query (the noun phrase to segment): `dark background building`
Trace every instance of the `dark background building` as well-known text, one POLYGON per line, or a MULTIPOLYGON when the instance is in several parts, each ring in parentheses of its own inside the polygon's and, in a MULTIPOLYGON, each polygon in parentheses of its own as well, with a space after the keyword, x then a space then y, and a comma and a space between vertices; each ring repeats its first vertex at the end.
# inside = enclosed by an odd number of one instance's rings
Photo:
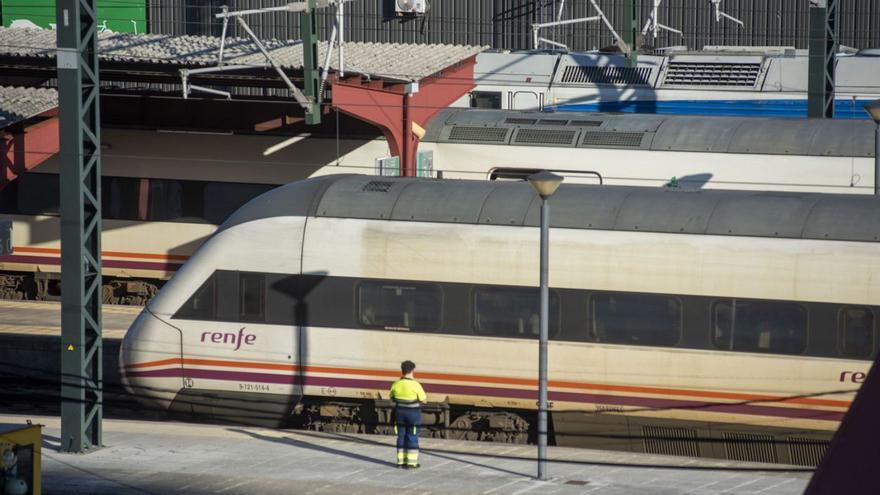
MULTIPOLYGON (((553 3, 530 0, 431 0, 428 14, 423 18, 403 20, 392 18, 387 14, 394 0, 356 0, 346 4, 346 39, 353 41, 487 45, 502 49, 523 49, 531 46, 531 26, 543 7, 547 21, 552 17, 553 3)), ((781 45, 807 48, 809 0, 721 0, 722 10, 746 23, 743 28, 728 20, 716 21, 711 0, 665 0, 660 8, 659 22, 683 31, 684 37, 666 31, 660 34, 656 46, 681 45, 698 48, 708 45, 781 45)), ((222 24, 212 17, 224 3, 232 9, 249 9, 287 4, 288 0, 150 0, 148 17, 151 33, 219 35, 222 24)), ((880 47, 880 0, 840 0, 840 43, 857 48, 880 47)), ((611 45, 612 39, 606 27, 593 23, 559 27, 555 39, 575 50, 587 50, 611 45)), ((261 37, 299 39, 298 15, 283 13, 247 17, 248 22, 261 37)), ((622 33, 624 0, 597 0, 600 6, 618 31, 622 33)), ((563 17, 568 19, 595 15, 588 0, 566 0, 563 17)), ((322 15, 321 38, 327 39, 331 24, 332 8, 322 15)), ((639 0, 639 24, 643 25, 651 7, 651 0, 639 0)), ((649 34, 646 44, 654 44, 649 34)))

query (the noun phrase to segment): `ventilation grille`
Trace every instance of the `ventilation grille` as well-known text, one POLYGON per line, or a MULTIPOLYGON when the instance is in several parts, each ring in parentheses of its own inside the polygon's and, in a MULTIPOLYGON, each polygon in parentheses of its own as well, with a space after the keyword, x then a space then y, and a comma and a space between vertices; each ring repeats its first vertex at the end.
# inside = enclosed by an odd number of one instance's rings
POLYGON ((633 68, 627 67, 603 66, 600 67, 592 66, 567 66, 563 72, 562 83, 605 84, 648 85, 651 72, 651 67, 646 67, 633 68))
POLYGON ((393 184, 392 182, 380 181, 370 181, 362 187, 362 190, 366 192, 378 192, 387 193, 393 184))
POLYGON ((697 86, 727 86, 754 87, 757 81, 761 63, 746 64, 714 63, 673 62, 669 64, 664 82, 664 86, 678 86, 682 85, 697 86))
POLYGON ((681 428, 667 427, 643 426, 643 433, 646 453, 654 454, 699 457, 700 451, 695 430, 681 428))
POLYGON ((724 433, 726 455, 729 460, 735 460, 752 462, 773 463, 778 463, 773 436, 741 433, 724 433))
POLYGON ((537 122, 537 125, 544 126, 565 126, 568 122, 568 120, 552 119, 542 119, 537 122))
POLYGON ((644 133, 601 132, 585 132, 581 141, 581 145, 588 146, 608 146, 631 147, 640 147, 644 133))
POLYGON ((479 127, 457 126, 452 128, 449 137, 450 141, 492 142, 504 143, 509 129, 503 128, 479 127))
POLYGON ((569 122, 569 126, 592 127, 598 127, 602 125, 604 121, 592 120, 573 120, 569 122))
POLYGON ((513 142, 519 144, 532 144, 555 145, 571 145, 575 138, 577 131, 573 130, 563 130, 531 129, 520 129, 517 133, 513 142))
POLYGON ((789 447, 791 460, 791 464, 809 466, 818 466, 828 447, 829 442, 821 440, 799 437, 789 437, 789 447))
POLYGON ((506 118, 505 121, 506 124, 523 125, 533 125, 537 123, 537 119, 525 118, 518 118, 512 117, 514 118, 506 118))

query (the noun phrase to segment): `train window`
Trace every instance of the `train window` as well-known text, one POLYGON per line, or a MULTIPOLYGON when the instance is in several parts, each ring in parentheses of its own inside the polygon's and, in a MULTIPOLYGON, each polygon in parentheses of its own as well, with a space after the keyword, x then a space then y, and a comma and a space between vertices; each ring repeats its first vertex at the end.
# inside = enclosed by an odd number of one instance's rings
POLYGON ((104 198, 102 198, 102 213, 105 218, 124 220, 146 220, 147 212, 146 203, 142 207, 140 197, 146 199, 148 183, 147 179, 119 177, 105 178, 103 186, 104 198))
POLYGON ((183 209, 183 189, 181 181, 160 179, 149 179, 149 220, 154 221, 169 221, 178 219, 184 216, 183 209))
MULTIPOLYGON (((474 305, 473 322, 474 328, 478 334, 505 337, 537 338, 539 333, 540 317, 540 297, 538 289, 524 288, 482 288, 474 290, 474 305)), ((551 290, 550 294, 549 323, 549 335, 555 335, 559 329, 560 311, 559 298, 555 292, 551 290)))
POLYGON ((57 215, 60 211, 60 180, 58 174, 45 174, 28 172, 17 179, 18 185, 18 209, 20 213, 32 215, 57 215))
POLYGON ((18 187, 19 181, 15 180, 7 183, 0 194, 0 213, 15 214, 19 212, 18 207, 18 187))
POLYGON ((266 295, 266 286, 265 275, 257 273, 239 273, 239 321, 265 321, 266 295))
POLYGON ((854 358, 869 358, 873 355, 874 343, 874 314, 869 308, 843 308, 839 314, 838 330, 840 351, 843 356, 854 358))
POLYGON ((746 301, 733 299, 716 302, 713 307, 714 322, 713 327, 713 340, 716 347, 729 350, 753 352, 763 352, 783 354, 800 354, 805 350, 807 342, 807 310, 799 304, 780 302, 746 301))
POLYGON ((175 318, 212 320, 216 318, 216 292, 217 286, 216 279, 216 271, 202 285, 178 311, 174 316, 175 318))
POLYGON ((674 346, 680 338, 682 324, 682 312, 680 300, 672 296, 658 295, 597 293, 589 297, 592 311, 593 335, 598 341, 607 343, 656 346, 674 346))
POLYGON ((274 187, 270 185, 214 182, 206 185, 204 192, 204 216, 208 222, 219 225, 223 223, 230 215, 247 202, 274 187))
POLYGON ((493 109, 501 109, 502 105, 502 92, 475 91, 470 94, 470 108, 493 109))
POLYGON ((442 292, 438 286, 423 284, 398 284, 375 282, 362 282, 357 286, 358 316, 360 324, 366 327, 375 328, 426 331, 436 330, 440 327, 442 311, 442 292))

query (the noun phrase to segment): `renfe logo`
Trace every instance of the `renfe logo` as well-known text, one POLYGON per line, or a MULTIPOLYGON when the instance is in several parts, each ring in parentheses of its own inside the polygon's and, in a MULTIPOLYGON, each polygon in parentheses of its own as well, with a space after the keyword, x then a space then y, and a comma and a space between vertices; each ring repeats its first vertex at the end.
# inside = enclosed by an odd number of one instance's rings
POLYGON ((244 326, 236 333, 213 332, 207 331, 202 333, 201 338, 201 342, 205 342, 209 341, 216 344, 231 344, 235 345, 234 352, 241 348, 242 342, 246 345, 253 345, 256 339, 256 335, 252 334, 244 334, 245 328, 244 326))

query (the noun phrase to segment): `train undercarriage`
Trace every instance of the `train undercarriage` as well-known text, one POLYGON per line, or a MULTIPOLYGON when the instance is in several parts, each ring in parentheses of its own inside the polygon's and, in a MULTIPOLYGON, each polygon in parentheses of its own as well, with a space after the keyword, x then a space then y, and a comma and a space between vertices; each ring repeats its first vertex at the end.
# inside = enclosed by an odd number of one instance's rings
MULTIPOLYGON (((61 286, 60 273, 52 272, 38 272, 34 273, 24 272, 0 271, 0 300, 33 300, 37 301, 52 300, 60 300, 61 292, 61 286)), ((141 279, 105 276, 103 280, 102 299, 103 304, 113 304, 143 306, 158 293, 165 281, 156 279, 141 279)))
MULTIPOLYGON (((550 445, 620 451, 648 454, 699 457, 750 462, 811 466, 818 465, 834 432, 798 430, 787 428, 691 421, 630 415, 622 412, 601 409, 596 411, 550 411, 548 441, 550 445)), ((196 419, 328 432, 390 435, 394 434, 394 406, 390 401, 378 400, 332 399, 305 397, 290 411, 290 397, 277 396, 273 400, 262 394, 228 394, 189 389, 180 393, 171 409, 196 419)), ((537 411, 512 409, 504 410, 443 403, 430 403, 422 408, 422 437, 519 444, 536 444, 537 411)))

